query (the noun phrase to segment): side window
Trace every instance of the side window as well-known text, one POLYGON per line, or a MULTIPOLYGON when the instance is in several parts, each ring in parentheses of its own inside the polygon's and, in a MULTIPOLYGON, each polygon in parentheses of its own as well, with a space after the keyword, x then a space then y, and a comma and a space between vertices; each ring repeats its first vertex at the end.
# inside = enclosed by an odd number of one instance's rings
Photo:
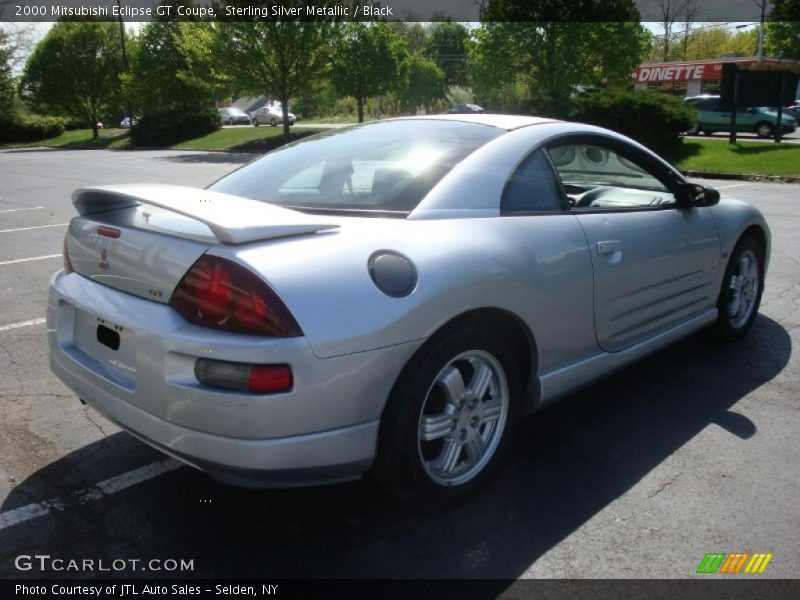
POLYGON ((634 158, 620 154, 611 148, 596 144, 577 143, 552 146, 547 151, 559 175, 572 207, 577 210, 619 210, 663 208, 676 206, 674 195, 649 169, 634 158))
POLYGON ((710 98, 699 101, 695 106, 696 109, 706 111, 713 111, 718 109, 719 104, 719 100, 715 98, 710 98))
POLYGON ((557 180, 542 151, 536 151, 524 160, 517 168, 508 181, 503 194, 502 202, 503 212, 510 213, 550 211, 563 211, 563 205, 557 180))

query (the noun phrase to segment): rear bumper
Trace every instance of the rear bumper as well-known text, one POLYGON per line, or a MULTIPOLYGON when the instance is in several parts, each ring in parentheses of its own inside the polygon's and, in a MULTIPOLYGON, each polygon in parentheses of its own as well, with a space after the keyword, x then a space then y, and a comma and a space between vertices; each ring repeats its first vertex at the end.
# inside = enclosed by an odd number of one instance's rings
POLYGON ((60 272, 52 280, 47 313, 51 368, 55 374, 96 410, 143 441, 223 481, 239 485, 269 487, 316 484, 357 478, 369 468, 375 454, 380 414, 397 374, 419 344, 414 343, 327 359, 317 359, 305 339, 271 340, 219 332, 188 325, 170 307, 108 288, 79 275, 60 272), (197 358, 209 358, 209 350, 215 359, 257 363, 289 363, 296 378, 291 392, 268 395, 243 394, 205 388, 194 379, 193 366, 197 358), (80 311, 86 311, 127 331, 123 343, 135 344, 135 352, 126 354, 125 374, 114 373, 120 361, 78 346, 87 336, 73 335, 80 311))

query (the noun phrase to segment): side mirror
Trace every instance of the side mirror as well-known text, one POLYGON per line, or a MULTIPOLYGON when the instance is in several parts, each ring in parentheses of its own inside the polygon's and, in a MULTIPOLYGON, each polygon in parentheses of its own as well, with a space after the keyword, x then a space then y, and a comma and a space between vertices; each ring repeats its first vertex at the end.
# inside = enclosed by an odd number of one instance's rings
POLYGON ((683 182, 678 185, 676 196, 676 201, 679 207, 685 208, 696 207, 712 206, 718 203, 720 199, 720 194, 716 189, 692 183, 683 182))

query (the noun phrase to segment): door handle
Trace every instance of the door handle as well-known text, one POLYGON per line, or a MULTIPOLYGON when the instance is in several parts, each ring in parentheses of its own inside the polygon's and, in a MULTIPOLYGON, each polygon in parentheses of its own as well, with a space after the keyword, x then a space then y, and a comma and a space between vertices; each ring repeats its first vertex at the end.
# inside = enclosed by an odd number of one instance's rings
POLYGON ((597 250, 598 255, 610 254, 622 250, 622 242, 615 240, 608 241, 601 241, 596 243, 597 250))

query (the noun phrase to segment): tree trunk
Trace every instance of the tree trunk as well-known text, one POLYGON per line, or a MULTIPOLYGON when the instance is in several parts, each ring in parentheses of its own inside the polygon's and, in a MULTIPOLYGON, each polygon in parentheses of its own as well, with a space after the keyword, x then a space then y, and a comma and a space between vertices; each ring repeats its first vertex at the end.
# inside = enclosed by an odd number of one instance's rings
POLYGON ((91 124, 93 135, 93 139, 97 139, 99 136, 96 113, 93 111, 90 118, 91 120, 91 124))
POLYGON ((288 97, 281 97, 280 99, 282 107, 283 127, 283 131, 284 137, 286 142, 289 142, 291 138, 289 121, 288 114, 288 97))
POLYGON ((358 123, 363 123, 364 119, 364 96, 358 95, 357 100, 358 123))

